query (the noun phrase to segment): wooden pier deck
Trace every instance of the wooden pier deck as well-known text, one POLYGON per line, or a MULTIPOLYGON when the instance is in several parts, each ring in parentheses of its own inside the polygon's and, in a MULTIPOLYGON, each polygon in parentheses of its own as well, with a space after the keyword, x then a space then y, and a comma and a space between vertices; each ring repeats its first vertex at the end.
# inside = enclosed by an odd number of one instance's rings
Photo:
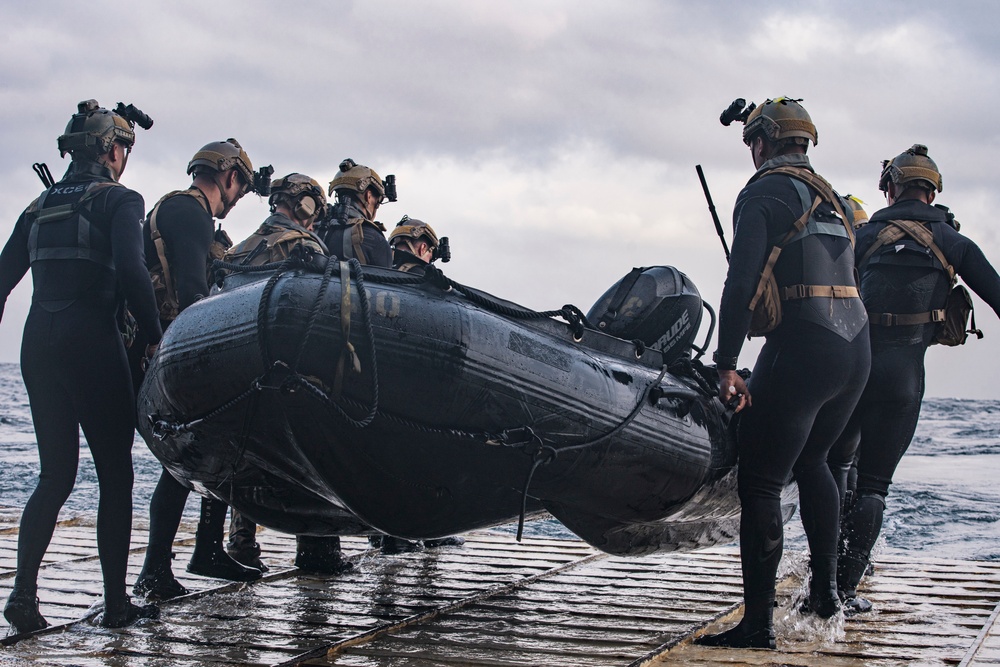
MULTIPOLYGON (((521 666, 784 665, 814 666, 969 665, 1000 664, 1000 563, 951 561, 884 553, 863 589, 878 611, 843 621, 816 625, 797 612, 796 596, 801 594, 801 578, 793 572, 782 579, 778 611, 779 651, 707 649, 691 645, 690 638, 738 619, 741 595, 738 551, 731 547, 693 553, 621 558, 605 555, 578 541, 530 538, 519 544, 507 533, 483 532, 467 535, 467 545, 386 557, 370 549, 363 538, 345 538, 345 550, 356 564, 353 572, 335 577, 306 576, 293 568, 294 538, 267 530, 259 535, 271 571, 253 585, 237 584, 187 575, 184 569, 193 544, 192 526, 181 527, 174 572, 192 594, 161 604, 162 618, 119 630, 102 629, 85 620, 102 587, 92 520, 63 520, 57 530, 40 577, 41 608, 53 627, 31 636, 8 636, 0 642, 0 665, 144 666, 331 665, 362 667, 453 667, 457 665, 521 666)), ((18 511, 0 508, 0 595, 5 600, 14 580, 18 511)), ((130 584, 140 568, 146 535, 137 521, 129 570, 130 584)))

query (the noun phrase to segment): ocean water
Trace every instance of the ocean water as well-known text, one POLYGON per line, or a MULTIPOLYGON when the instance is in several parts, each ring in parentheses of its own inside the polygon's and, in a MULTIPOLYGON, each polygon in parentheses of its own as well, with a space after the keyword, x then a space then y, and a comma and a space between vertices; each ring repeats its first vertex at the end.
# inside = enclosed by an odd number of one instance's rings
MULTIPOLYGON (((899 467, 890 494, 883 535, 886 547, 942 558, 1000 560, 1000 406, 1000 400, 967 400, 934 398, 925 400, 914 441, 899 467)), ((22 507, 33 489, 38 472, 37 452, 27 397, 17 364, 0 364, 0 505, 22 507)), ((76 485, 63 510, 63 515, 96 513, 97 481, 89 451, 81 435, 80 463, 76 485)), ((135 473, 134 506, 141 517, 162 469, 137 434, 133 451, 135 473)), ((534 526, 531 532, 559 536, 567 533, 553 521, 547 526, 534 526)), ((801 533, 794 518, 789 530, 789 549, 802 546, 801 533)), ((199 503, 188 501, 186 517, 196 521, 199 503)))

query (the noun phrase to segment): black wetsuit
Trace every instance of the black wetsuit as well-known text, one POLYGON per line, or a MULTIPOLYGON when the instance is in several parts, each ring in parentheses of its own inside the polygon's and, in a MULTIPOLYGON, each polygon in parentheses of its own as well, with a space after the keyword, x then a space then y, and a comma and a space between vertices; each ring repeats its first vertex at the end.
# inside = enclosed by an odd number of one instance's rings
MULTIPOLYGON (((65 219, 35 226, 36 241, 32 244, 31 214, 22 213, 0 257, 0 296, 3 302, 30 267, 34 286, 32 303, 24 328, 20 361, 38 444, 41 471, 38 484, 25 507, 20 526, 15 590, 34 592, 40 563, 51 539, 60 509, 76 483, 80 427, 83 431, 94 460, 99 482, 97 538, 107 603, 118 607, 126 601, 125 578, 131 530, 133 473, 131 451, 134 437, 135 403, 125 348, 116 318, 116 293, 123 293, 134 316, 150 342, 159 342, 160 329, 151 283, 144 264, 140 225, 145 208, 141 195, 125 187, 111 184, 65 219), (37 255, 32 260, 28 245, 33 245, 37 255)), ((81 191, 88 183, 113 183, 111 171, 95 162, 73 162, 63 179, 47 192, 42 210, 80 200, 81 191)))
MULTIPOLYGON (((157 216, 157 227, 164 242, 167 261, 181 311, 210 293, 207 277, 209 249, 215 237, 215 227, 213 218, 195 197, 178 195, 167 199, 160 204, 157 216)), ((150 526, 145 569, 157 563, 169 563, 172 547, 188 496, 190 491, 164 469, 150 499, 150 526)), ((151 236, 148 218, 142 228, 147 264, 150 269, 159 264, 157 251, 151 236)), ((202 518, 207 514, 224 519, 226 511, 225 502, 206 498, 202 502, 202 518)), ((163 321, 164 330, 170 323, 163 321)))
POLYGON ((363 212, 354 200, 342 205, 341 221, 335 221, 324 233, 323 240, 331 255, 344 259, 355 257, 363 264, 389 268, 391 264, 391 250, 383 233, 384 229, 379 223, 366 219, 363 212), (360 247, 363 257, 359 256, 353 246, 351 234, 356 226, 362 236, 360 247))
MULTIPOLYGON (((856 495, 847 510, 844 527, 848 558, 841 558, 841 584, 851 595, 864 571, 881 528, 885 501, 896 468, 911 441, 917 424, 924 387, 924 355, 936 332, 935 323, 901 326, 884 326, 871 322, 872 370, 861 400, 844 433, 829 457, 842 489, 846 488, 847 473, 857 454, 856 495)), ((950 278, 930 251, 907 236, 875 253, 861 269, 861 295, 869 312, 901 314, 926 312, 943 306, 950 288, 950 278)), ((1000 277, 976 244, 958 232, 946 220, 945 210, 909 198, 877 212, 857 233, 856 256, 859 263, 889 220, 913 220, 923 222, 932 231, 934 241, 959 276, 1000 315, 1000 277)))
MULTIPOLYGON (((814 570, 818 567, 834 576, 839 520, 838 492, 825 458, 854 408, 867 376, 870 363, 866 316, 860 299, 809 298, 782 302, 783 321, 768 335, 748 383, 753 403, 740 414, 738 438, 738 478, 742 512, 740 537, 746 607, 744 621, 751 632, 770 626, 777 568, 782 554, 783 534, 780 494, 793 475, 798 482, 802 518, 809 541, 814 570)), ((788 175, 759 175, 774 166, 810 167, 806 155, 787 155, 768 161, 740 194, 735 206, 732 257, 720 305, 719 358, 737 358, 752 319, 749 307, 769 252, 806 210, 816 193, 788 175)), ((786 245, 773 271, 780 287, 802 284, 853 285, 853 259, 849 238, 826 202, 819 209, 828 232, 815 232, 786 245)))

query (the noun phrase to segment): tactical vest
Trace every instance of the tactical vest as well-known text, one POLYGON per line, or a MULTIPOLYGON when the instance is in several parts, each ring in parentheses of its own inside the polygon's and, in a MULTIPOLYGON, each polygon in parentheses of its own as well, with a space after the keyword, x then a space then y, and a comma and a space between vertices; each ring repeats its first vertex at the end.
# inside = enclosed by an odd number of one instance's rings
POLYGON ((781 166, 757 174, 751 182, 763 176, 777 174, 789 176, 800 198, 804 212, 787 233, 775 240, 749 307, 753 314, 747 336, 761 336, 773 330, 782 322, 782 301, 802 300, 798 317, 817 324, 851 341, 863 327, 867 319, 861 303, 853 263, 854 231, 839 198, 825 179, 805 167, 781 166), (774 268, 784 247, 797 242, 802 243, 803 267, 802 283, 779 288, 774 275, 774 268), (818 238, 823 235, 847 238, 851 248, 832 260, 818 238), (810 187, 819 194, 812 196, 810 187), (822 205, 825 201, 832 211, 822 205))
POLYGON ((362 264, 370 264, 363 250, 363 244, 366 226, 374 227, 380 233, 385 231, 384 225, 362 218, 352 218, 333 228, 342 234, 342 242, 335 248, 331 246, 330 251, 344 259, 356 258, 362 264))
POLYGON ((951 289, 943 307, 915 313, 890 313, 868 312, 871 323, 880 326, 910 326, 934 323, 939 326, 932 342, 952 346, 964 344, 969 333, 975 333, 979 339, 984 335, 976 328, 971 297, 965 287, 957 283, 955 270, 933 239, 933 233, 924 223, 914 220, 888 220, 858 264, 858 270, 862 271, 870 262, 886 266, 921 266, 945 272, 951 289), (971 328, 967 328, 971 316, 971 328))
POLYGON ((292 248, 300 243, 321 254, 326 254, 326 248, 316 236, 307 230, 298 226, 283 216, 279 216, 283 221, 288 220, 288 225, 272 222, 278 215, 272 215, 249 237, 229 250, 223 259, 227 263, 240 264, 254 266, 283 261, 289 257, 292 248))
POLYGON ((110 269, 114 269, 109 218, 100 219, 92 213, 92 204, 96 197, 113 187, 125 187, 115 181, 101 180, 100 181, 57 183, 47 190, 26 209, 25 216, 28 223, 28 246, 30 262, 49 260, 81 259, 93 262, 110 269))
MULTIPOLYGON (((207 213, 212 217, 211 206, 204 192, 192 186, 186 190, 170 192, 162 197, 151 210, 148 217, 151 239, 156 247, 158 263, 149 269, 159 312, 160 319, 169 322, 175 320, 180 311, 180 306, 166 254, 166 247, 157 225, 157 218, 160 207, 166 200, 176 196, 190 196, 200 203, 207 213)), ((227 234, 220 228, 216 233, 206 259, 206 280, 209 284, 213 281, 212 268, 213 261, 223 258, 232 243, 227 234)))

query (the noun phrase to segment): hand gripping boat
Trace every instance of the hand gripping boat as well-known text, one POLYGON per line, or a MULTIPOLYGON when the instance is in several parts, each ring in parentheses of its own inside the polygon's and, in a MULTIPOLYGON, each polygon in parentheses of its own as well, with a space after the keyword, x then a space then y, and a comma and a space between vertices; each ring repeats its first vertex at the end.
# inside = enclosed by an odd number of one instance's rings
POLYGON ((295 258, 261 273, 228 276, 222 290, 186 309, 167 330, 139 394, 140 431, 152 450, 174 476, 200 493, 218 497, 262 525, 297 534, 361 534, 375 530, 412 539, 437 537, 549 513, 588 543, 613 554, 635 554, 702 547, 736 538, 739 509, 734 474, 735 448, 709 373, 685 350, 671 359, 641 340, 629 341, 600 332, 609 322, 621 335, 622 285, 611 288, 596 308, 604 325, 596 325, 571 305, 550 313, 536 313, 449 280, 433 267, 422 277, 319 257, 295 258))

